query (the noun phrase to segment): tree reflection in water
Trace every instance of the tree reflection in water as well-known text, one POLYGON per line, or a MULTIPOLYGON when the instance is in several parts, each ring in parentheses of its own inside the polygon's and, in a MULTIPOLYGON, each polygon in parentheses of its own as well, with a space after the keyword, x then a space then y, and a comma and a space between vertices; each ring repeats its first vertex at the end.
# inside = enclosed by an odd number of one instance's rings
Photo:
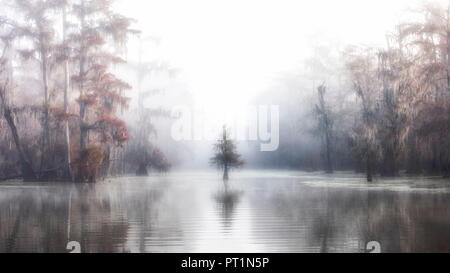
POLYGON ((68 252, 65 247, 70 240, 80 242, 82 252, 193 252, 197 251, 266 252, 366 252, 366 244, 372 240, 381 243, 381 252, 450 252, 450 189, 447 182, 414 180, 410 181, 378 181, 368 184, 358 177, 346 174, 339 178, 329 178, 320 174, 276 175, 272 173, 261 172, 233 176, 232 187, 222 187, 214 174, 175 174, 164 177, 138 178, 120 178, 96 184, 31 184, 13 183, 0 185, 0 252, 68 252))
POLYGON ((243 192, 235 190, 229 189, 229 185, 226 185, 223 191, 217 192, 214 196, 215 201, 221 216, 221 222, 223 223, 225 232, 229 231, 232 227, 233 221, 233 215, 235 208, 238 204, 243 193, 243 192))

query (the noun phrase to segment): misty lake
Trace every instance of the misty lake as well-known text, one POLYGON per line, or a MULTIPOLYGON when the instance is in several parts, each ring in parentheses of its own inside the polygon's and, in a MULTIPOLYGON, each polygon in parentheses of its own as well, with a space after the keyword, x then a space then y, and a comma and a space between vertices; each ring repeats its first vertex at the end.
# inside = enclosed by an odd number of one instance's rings
POLYGON ((146 178, 130 177, 108 179, 98 184, 79 184, 6 182, 0 184, 0 252, 69 252, 65 247, 70 240, 80 242, 82 252, 365 252, 367 243, 374 240, 380 243, 382 252, 450 252, 450 181, 436 178, 410 178, 380 179, 368 184, 362 176, 351 173, 340 173, 329 176, 324 174, 286 171, 243 171, 231 173, 231 179, 226 193, 218 172, 176 172, 165 175, 154 175, 146 178))

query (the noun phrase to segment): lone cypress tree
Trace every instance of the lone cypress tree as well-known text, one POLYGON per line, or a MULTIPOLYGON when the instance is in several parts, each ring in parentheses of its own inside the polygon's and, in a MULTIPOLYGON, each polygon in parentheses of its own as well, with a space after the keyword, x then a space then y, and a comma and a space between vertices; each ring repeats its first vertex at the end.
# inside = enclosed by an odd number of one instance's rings
POLYGON ((228 182, 229 176, 229 170, 232 168, 238 168, 242 167, 245 163, 241 158, 241 155, 237 153, 236 148, 234 141, 230 139, 226 126, 224 126, 223 131, 222 138, 218 140, 216 144, 214 144, 214 148, 215 154, 210 160, 211 165, 215 165, 219 168, 224 169, 223 180, 228 182))

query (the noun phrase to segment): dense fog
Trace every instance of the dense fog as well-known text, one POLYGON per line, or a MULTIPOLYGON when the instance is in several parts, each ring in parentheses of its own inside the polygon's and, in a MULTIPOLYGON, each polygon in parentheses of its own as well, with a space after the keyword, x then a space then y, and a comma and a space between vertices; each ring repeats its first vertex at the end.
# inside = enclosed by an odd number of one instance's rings
POLYGON ((317 1, 313 4, 294 1, 143 1, 73 0, 1 0, 0 34, 1 38, 0 83, 2 116, 0 120, 0 179, 95 181, 99 178, 131 174, 146 175, 150 172, 167 172, 173 169, 195 169, 214 168, 210 161, 214 154, 214 142, 221 141, 224 124, 223 148, 229 144, 249 169, 291 169, 332 172, 342 170, 366 173, 370 182, 373 175, 396 176, 403 173, 448 176, 450 169, 450 76, 449 11, 447 1, 317 1))

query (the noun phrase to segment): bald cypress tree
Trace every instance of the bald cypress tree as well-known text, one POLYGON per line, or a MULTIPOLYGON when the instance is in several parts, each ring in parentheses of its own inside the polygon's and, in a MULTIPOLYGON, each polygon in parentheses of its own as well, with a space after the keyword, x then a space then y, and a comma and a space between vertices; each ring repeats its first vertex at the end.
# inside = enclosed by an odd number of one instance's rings
POLYGON ((7 23, 18 39, 19 38, 29 46, 17 50, 24 60, 31 61, 39 66, 40 70, 40 80, 42 84, 42 103, 40 108, 42 131, 40 144, 41 154, 39 176, 40 180, 46 180, 53 176, 52 170, 56 169, 52 154, 55 152, 51 142, 51 128, 50 124, 51 114, 51 89, 55 87, 51 84, 51 79, 55 65, 55 32, 54 23, 52 15, 56 8, 62 5, 63 1, 57 0, 37 0, 33 1, 25 0, 15 0, 10 2, 11 7, 15 10, 15 16, 11 16, 7 23))
POLYGON ((77 67, 77 73, 71 77, 73 84, 79 91, 78 105, 79 111, 78 117, 79 125, 79 150, 74 163, 77 172, 76 181, 95 180, 95 176, 90 175, 92 169, 94 174, 101 172, 104 177, 109 171, 113 147, 121 148, 128 139, 128 132, 125 122, 118 117, 117 111, 128 107, 129 98, 125 97, 125 91, 131 89, 131 86, 114 75, 110 67, 126 62, 117 53, 117 49, 124 48, 130 34, 138 32, 130 28, 132 19, 113 12, 111 6, 113 1, 107 0, 73 0, 72 9, 72 27, 67 36, 66 42, 71 47, 74 54, 71 58, 72 63, 77 67), (86 159, 92 155, 97 159, 92 164, 86 159))
POLYGON ((215 165, 224 171, 223 178, 224 181, 228 181, 229 177, 229 170, 233 168, 238 168, 242 167, 245 163, 241 158, 241 156, 236 150, 236 146, 233 140, 231 140, 228 132, 226 127, 224 125, 223 129, 222 138, 218 140, 214 146, 215 155, 210 160, 211 165, 215 165))

